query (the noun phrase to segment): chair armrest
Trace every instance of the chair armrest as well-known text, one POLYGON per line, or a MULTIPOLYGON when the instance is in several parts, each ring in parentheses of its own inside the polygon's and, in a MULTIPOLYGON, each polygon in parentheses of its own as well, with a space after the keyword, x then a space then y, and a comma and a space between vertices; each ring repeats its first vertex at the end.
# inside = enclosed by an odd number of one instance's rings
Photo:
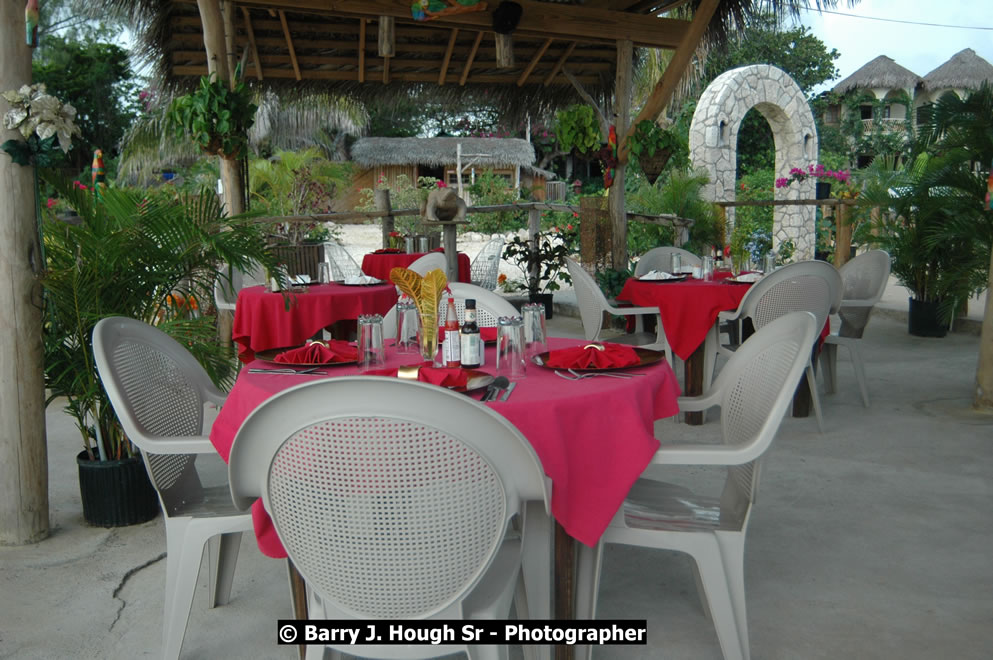
POLYGON ((225 403, 227 394, 212 385, 204 388, 204 397, 207 402, 212 403, 220 407, 225 403))
POLYGON ((625 308, 610 306, 608 304, 607 311, 615 315, 632 315, 659 314, 659 309, 656 307, 623 307, 625 308))
POLYGON ((697 396, 681 396, 677 398, 677 402, 680 412, 697 412, 706 410, 712 407, 720 405, 719 390, 697 396))
POLYGON ((718 322, 727 321, 731 321, 738 320, 741 316, 741 312, 740 307, 739 309, 731 310, 720 311, 718 314, 718 322))
POLYGON ((873 300, 842 300, 839 310, 848 307, 873 307, 877 301, 873 300))
POLYGON ((652 462, 664 465, 701 465, 732 466, 747 463, 758 458, 762 452, 749 446, 673 444, 664 446, 655 453, 652 462))
POLYGON ((151 454, 217 454, 216 450, 207 436, 196 436, 174 437, 159 436, 154 438, 151 454))

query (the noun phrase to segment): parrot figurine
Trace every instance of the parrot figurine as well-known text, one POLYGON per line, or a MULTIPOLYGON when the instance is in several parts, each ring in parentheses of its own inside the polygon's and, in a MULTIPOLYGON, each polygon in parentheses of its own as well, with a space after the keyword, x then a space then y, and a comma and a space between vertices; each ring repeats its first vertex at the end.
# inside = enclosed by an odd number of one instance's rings
POLYGON ((40 17, 38 0, 26 0, 25 12, 26 43, 29 47, 34 48, 38 46, 38 29, 40 17))
POLYGON ((611 125, 609 129, 607 144, 609 154, 607 159, 605 159, 603 176, 605 188, 610 188, 614 180, 615 176, 617 160, 617 138, 615 126, 611 125))
POLYGON ((91 168, 92 188, 97 199, 101 196, 102 189, 106 188, 106 179, 103 158, 103 153, 101 149, 95 150, 91 168))

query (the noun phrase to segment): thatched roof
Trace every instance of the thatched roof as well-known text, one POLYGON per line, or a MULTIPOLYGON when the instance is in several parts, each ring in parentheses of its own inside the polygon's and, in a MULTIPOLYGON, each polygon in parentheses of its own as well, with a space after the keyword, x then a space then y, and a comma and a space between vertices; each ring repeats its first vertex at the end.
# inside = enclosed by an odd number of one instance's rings
POLYGON ((854 89, 887 88, 908 88, 912 89, 924 81, 921 77, 898 64, 892 59, 884 55, 880 55, 863 66, 836 85, 832 90, 836 93, 842 94, 854 89))
POLYGON ((457 145, 462 144, 462 164, 474 163, 482 167, 532 166, 535 161, 535 154, 532 144, 524 139, 512 138, 458 138, 452 137, 430 138, 372 138, 358 139, 351 147, 352 161, 363 167, 374 167, 388 165, 425 165, 435 167, 451 165, 456 162, 457 145))
MULTIPOLYGON (((447 14, 431 21, 414 21, 409 0, 249 0, 238 4, 230 3, 235 56, 246 61, 245 74, 249 84, 289 94, 315 90, 344 95, 367 104, 386 103, 424 91, 445 104, 468 100, 502 108, 505 117, 521 117, 584 101, 562 70, 566 68, 595 100, 610 99, 614 87, 618 39, 630 39, 636 47, 677 48, 690 27, 685 13, 703 0, 519 0, 524 15, 512 35, 515 64, 508 68, 498 67, 492 13, 499 1, 486 2, 487 10, 447 14), (379 56, 377 38, 380 15, 395 19, 395 54, 388 58, 379 56), (658 16, 673 6, 676 18, 658 16)), ((208 71, 198 3, 180 0, 98 0, 126 8, 142 41, 139 49, 165 88, 183 88, 208 71)), ((711 43, 719 43, 761 4, 756 0, 722 0, 707 29, 711 43)), ((773 11, 796 15, 807 0, 772 0, 773 11)), ((817 0, 818 6, 833 7, 839 0, 817 0)))
POLYGON ((949 88, 978 89, 984 81, 993 81, 993 65, 978 55, 970 47, 957 53, 943 64, 924 76, 924 85, 931 90, 949 88))

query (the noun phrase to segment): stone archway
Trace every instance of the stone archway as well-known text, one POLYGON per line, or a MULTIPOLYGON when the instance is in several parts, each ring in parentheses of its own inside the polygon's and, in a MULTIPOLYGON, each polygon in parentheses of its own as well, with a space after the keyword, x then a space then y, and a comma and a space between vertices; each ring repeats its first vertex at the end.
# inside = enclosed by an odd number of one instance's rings
MULTIPOLYGON (((771 126, 775 143, 775 178, 788 177, 790 169, 797 167, 804 169, 818 160, 818 140, 814 120, 805 96, 796 83, 784 71, 769 65, 750 65, 725 72, 716 78, 705 90, 699 100, 691 125, 689 136, 690 159, 694 168, 703 168, 711 179, 703 192, 704 196, 715 201, 735 201, 735 188, 738 132, 745 114, 754 107, 764 116, 771 126)), ((783 241, 792 240, 796 248, 794 260, 813 259, 816 240, 815 206, 776 206, 774 212, 773 246, 776 250, 783 241)), ((774 188, 776 199, 814 199, 814 180, 809 178, 784 188, 774 188)), ((734 224, 734 208, 727 208, 728 236, 734 224)))

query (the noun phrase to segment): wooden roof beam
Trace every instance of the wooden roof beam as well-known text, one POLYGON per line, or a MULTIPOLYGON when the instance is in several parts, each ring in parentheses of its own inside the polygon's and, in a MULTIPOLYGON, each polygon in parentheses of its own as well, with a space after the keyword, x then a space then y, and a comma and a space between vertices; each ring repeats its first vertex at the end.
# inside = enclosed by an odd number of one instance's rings
POLYGON ((460 86, 464 86, 465 84, 477 53, 484 34, 483 30, 476 33, 477 34, 465 63, 461 77, 459 82, 460 86))
POLYGON ((628 140, 633 134, 638 123, 646 119, 654 121, 667 105, 699 44, 721 0, 702 0, 692 19, 690 26, 651 95, 644 105, 636 118, 631 122, 629 130, 618 146, 618 158, 621 163, 626 163, 628 156, 628 140))
POLYGON ((554 40, 555 39, 549 38, 544 43, 537 52, 534 57, 532 57, 528 65, 523 72, 517 82, 517 86, 520 87, 524 85, 528 78, 540 61, 554 40))
MULTIPOLYGON (((353 70, 349 71, 322 69, 302 70, 304 80, 320 80, 357 81, 357 71, 353 70)), ((399 82, 436 83, 437 75, 432 72, 402 72, 390 74, 389 80, 399 82)), ((514 83, 517 78, 509 76, 494 74, 475 74, 472 79, 472 84, 487 84, 510 85, 514 83)), ((175 65, 172 69, 173 74, 179 76, 200 76, 208 74, 206 64, 197 65, 175 65)), ((295 73, 290 69, 266 68, 266 78, 270 81, 274 79, 295 79, 295 73)), ((599 84, 600 78, 596 76, 573 76, 581 83, 590 85, 599 84)))
POLYGON ((577 45, 577 42, 573 41, 568 45, 550 73, 545 77, 543 84, 545 87, 549 86, 562 69, 565 63, 577 45))
POLYGON ((363 83, 365 82, 365 60, 366 38, 366 31, 367 21, 363 18, 359 18, 359 35, 358 58, 358 82, 363 83))
POLYGON ((263 80, 263 73, 261 61, 259 57, 255 36, 249 11, 246 7, 241 7, 242 14, 246 33, 249 41, 250 49, 255 65, 257 79, 260 81, 263 80))
POLYGON ((438 83, 439 86, 444 85, 448 69, 459 31, 456 27, 451 32, 446 50, 445 51, 439 74, 438 83))
POLYGON ((293 69, 297 80, 302 80, 299 66, 291 35, 286 19, 285 12, 281 10, 278 13, 282 26, 293 69))
MULTIPOLYGON (((678 47, 689 25, 688 21, 664 18, 607 9, 525 0, 517 0, 524 12, 514 35, 518 37, 554 38, 599 43, 628 39, 636 46, 674 49, 678 47)), ((270 7, 276 2, 281 10, 298 10, 358 17, 392 16, 413 24, 409 4, 392 0, 240 0, 241 5, 270 7)), ((432 28, 456 28, 488 31, 492 29, 492 19, 489 12, 470 12, 445 16, 430 22, 432 28)))

